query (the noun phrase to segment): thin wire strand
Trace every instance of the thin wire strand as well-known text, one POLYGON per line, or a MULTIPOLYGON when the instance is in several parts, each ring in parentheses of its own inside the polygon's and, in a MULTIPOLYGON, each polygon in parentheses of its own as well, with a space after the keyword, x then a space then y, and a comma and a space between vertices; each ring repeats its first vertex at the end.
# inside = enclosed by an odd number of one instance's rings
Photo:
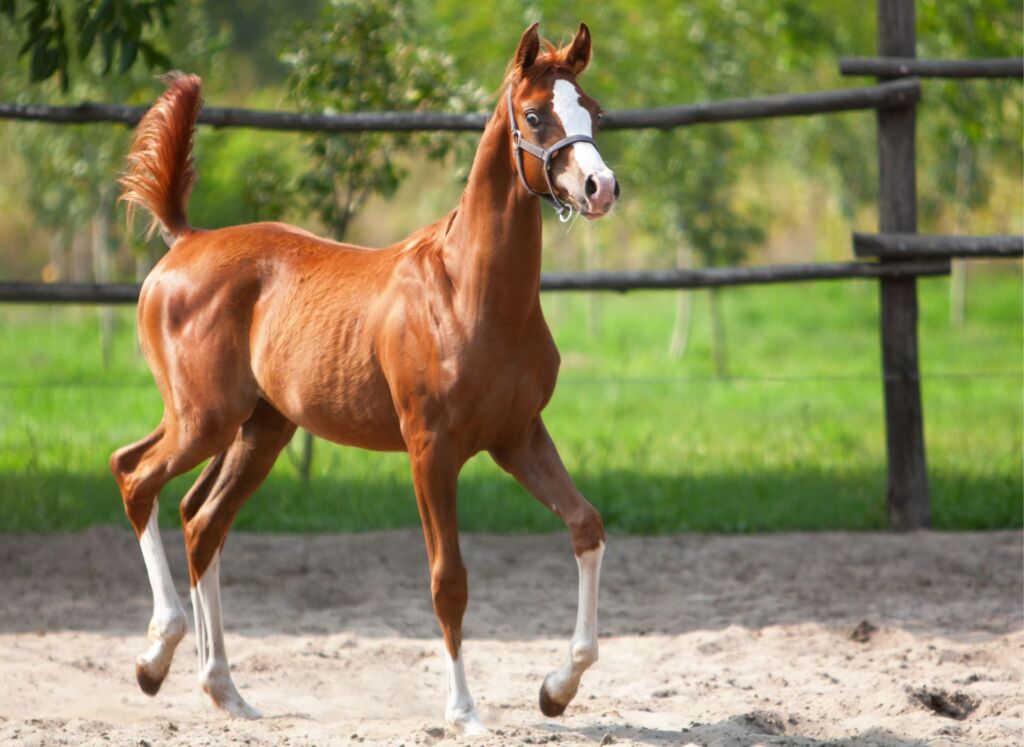
MULTIPOLYGON (((738 383, 812 383, 857 382, 872 383, 886 380, 883 375, 802 375, 754 376, 742 375, 719 377, 712 375, 672 376, 642 376, 596 377, 567 374, 559 377, 561 385, 572 384, 605 385, 614 384, 652 384, 697 383, 723 384, 738 383)), ((137 389, 154 387, 153 382, 71 382, 53 381, 31 382, 0 382, 0 390, 31 389, 137 389)), ((1024 371, 983 371, 979 372, 922 372, 919 379, 926 383, 931 380, 958 381, 981 380, 1024 380, 1024 371)), ((888 377, 892 380, 899 380, 899 377, 888 377)))

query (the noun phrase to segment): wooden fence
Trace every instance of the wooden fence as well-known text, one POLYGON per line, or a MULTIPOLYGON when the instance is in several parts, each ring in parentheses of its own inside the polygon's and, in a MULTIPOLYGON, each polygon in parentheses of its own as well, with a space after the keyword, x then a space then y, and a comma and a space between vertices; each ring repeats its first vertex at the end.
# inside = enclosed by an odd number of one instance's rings
MULTIPOLYGON (((852 244, 857 257, 875 258, 871 261, 683 270, 544 274, 540 283, 543 291, 615 291, 696 288, 854 278, 878 279, 880 287, 880 318, 888 461, 887 500, 892 527, 903 531, 931 525, 918 359, 916 277, 949 274, 951 258, 1024 257, 1024 236, 924 236, 916 233, 916 107, 921 97, 917 77, 964 78, 1024 78, 1024 59, 968 60, 917 60, 914 0, 877 0, 878 58, 844 57, 839 66, 842 74, 876 76, 876 85, 851 89, 739 99, 669 107, 607 112, 601 129, 668 128, 774 117, 813 115, 869 109, 877 112, 879 180, 879 234, 854 234, 852 244)), ((481 130, 487 120, 485 114, 410 113, 390 112, 332 115, 204 107, 198 122, 211 126, 323 132, 481 130)), ((135 304, 138 300, 138 284, 119 284, 0 282, 0 302, 135 304)), ((70 124, 103 122, 135 125, 145 108, 97 104, 62 107, 0 102, 0 118, 70 124)))

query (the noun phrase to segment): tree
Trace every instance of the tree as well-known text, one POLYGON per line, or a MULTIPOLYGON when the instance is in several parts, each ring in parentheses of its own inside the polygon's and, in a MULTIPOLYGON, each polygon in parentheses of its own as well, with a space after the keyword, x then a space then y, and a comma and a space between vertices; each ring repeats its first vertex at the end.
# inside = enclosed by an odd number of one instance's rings
POLYGON ((102 75, 106 75, 112 70, 116 58, 118 74, 125 74, 140 58, 149 69, 167 69, 170 59, 152 42, 151 35, 157 26, 169 27, 168 11, 175 6, 176 0, 79 0, 75 4, 58 0, 0 0, 0 12, 24 39, 17 56, 30 58, 29 76, 30 82, 40 82, 57 75, 62 92, 68 92, 71 78, 70 67, 73 58, 84 64, 98 41, 102 60, 102 75))
MULTIPOLYGON (((299 28, 291 50, 283 58, 291 70, 288 83, 290 99, 302 110, 344 112, 383 110, 410 111, 434 110, 461 111, 476 107, 482 98, 479 88, 460 82, 451 57, 433 49, 419 25, 413 0, 328 0, 316 20, 299 28)), ((298 194, 310 211, 315 212, 337 241, 345 240, 351 220, 371 195, 393 196, 405 173, 398 159, 403 152, 425 151, 430 158, 442 158, 454 143, 453 136, 441 133, 422 135, 378 133, 309 136, 306 146, 310 166, 298 177, 298 194)), ((312 436, 307 433, 297 467, 304 478, 308 478, 312 459, 312 436)))
MULTIPOLYGON (((954 234, 982 233, 969 225, 972 212, 987 202, 994 176, 1001 168, 1020 175, 1023 166, 1020 142, 1023 109, 1019 81, 944 81, 929 81, 926 105, 920 108, 919 140, 921 144, 921 185, 919 203, 925 224, 950 220, 954 234)), ((1020 5, 988 0, 964 0, 954 4, 930 0, 918 3, 918 46, 920 56, 957 59, 1020 56, 1024 29, 1020 5)), ((961 324, 965 319, 966 262, 954 261, 950 289, 950 314, 953 324, 961 324)))
MULTIPOLYGON (((106 125, 58 126, 44 124, 20 124, 12 128, 13 149, 28 163, 32 176, 23 186, 23 199, 36 224, 52 231, 50 261, 43 276, 54 281, 68 276, 77 281, 112 281, 118 275, 115 257, 117 246, 128 244, 140 259, 152 256, 151 248, 116 219, 116 177, 130 141, 131 131, 106 125)), ((66 96, 78 101, 108 98, 121 102, 141 98, 150 102, 159 86, 149 71, 126 65, 122 51, 122 72, 110 74, 109 59, 83 56, 73 75, 41 80, 33 84, 33 99, 45 101, 59 100, 66 96)), ((177 62, 203 73, 216 64, 218 37, 209 32, 200 0, 184 0, 175 16, 175 28, 165 24, 154 30, 153 43, 181 50, 177 62)), ((122 5, 86 2, 75 11, 75 18, 88 20, 112 12, 117 23, 126 23, 122 5)), ((110 362, 114 317, 111 307, 100 307, 101 343, 104 365, 110 362)), ((23 86, 25 68, 35 63, 23 59, 6 75, 0 76, 0 93, 23 86)), ((59 2, 46 5, 54 17, 62 18, 64 12, 59 2)), ((0 42, 0 53, 13 46, 9 38, 0 42)), ((141 260, 136 267, 147 268, 150 262, 141 260)))

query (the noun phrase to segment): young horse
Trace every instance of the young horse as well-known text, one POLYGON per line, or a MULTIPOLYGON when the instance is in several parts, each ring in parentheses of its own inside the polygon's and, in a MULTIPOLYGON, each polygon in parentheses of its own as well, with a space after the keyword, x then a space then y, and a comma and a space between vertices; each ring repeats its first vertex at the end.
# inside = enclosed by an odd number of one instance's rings
POLYGON ((222 545, 238 509, 262 482, 298 425, 337 444, 408 452, 429 562, 433 603, 447 650, 447 723, 470 732, 482 730, 465 678, 461 650, 461 625, 467 602, 466 572, 460 553, 456 515, 456 483, 460 468, 482 449, 568 524, 579 569, 579 610, 568 658, 540 687, 540 709, 548 716, 560 715, 575 695, 581 675, 597 659, 596 611, 604 532, 599 514, 575 488, 539 415, 553 392, 560 359, 539 302, 541 235, 540 196, 553 204, 564 219, 574 211, 592 219, 608 213, 618 196, 618 185, 593 144, 593 124, 600 116, 599 107, 575 82, 590 60, 591 40, 585 24, 563 50, 541 44, 535 23, 522 35, 499 103, 484 132, 458 208, 391 248, 369 250, 329 241, 287 224, 261 223, 204 232, 186 222, 186 201, 195 178, 190 144, 201 102, 199 78, 177 74, 140 123, 121 182, 129 208, 145 208, 171 248, 143 284, 138 306, 139 340, 165 404, 164 418, 151 435, 114 453, 109 462, 140 543, 155 600, 147 650, 138 657, 135 670, 141 689, 151 695, 158 691, 187 627, 162 548, 157 522, 157 494, 170 479, 213 457, 181 504, 198 648, 200 684, 216 705, 233 716, 258 717, 232 683, 224 646, 218 574, 222 545))

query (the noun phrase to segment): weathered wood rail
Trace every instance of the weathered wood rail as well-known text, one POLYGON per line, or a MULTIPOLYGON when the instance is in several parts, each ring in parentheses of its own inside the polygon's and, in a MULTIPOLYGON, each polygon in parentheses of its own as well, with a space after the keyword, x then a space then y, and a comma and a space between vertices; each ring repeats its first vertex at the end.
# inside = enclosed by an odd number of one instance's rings
POLYGON ((855 75, 874 76, 882 78, 904 76, 950 78, 1024 78, 1024 58, 1004 58, 964 60, 919 59, 914 57, 893 57, 845 57, 840 60, 840 72, 845 75, 855 75))
MULTIPOLYGON (((917 262, 883 263, 867 262, 824 263, 712 268, 689 270, 672 270, 604 271, 581 273, 547 273, 541 277, 541 289, 545 291, 598 291, 627 292, 633 290, 668 289, 693 289, 730 286, 849 279, 876 279, 882 277, 912 277, 950 274, 949 263, 929 261, 917 262)), ((128 283, 52 283, 0 281, 0 302, 94 304, 135 304, 138 299, 140 284, 128 283)))
MULTIPOLYGON (((717 101, 649 109, 610 111, 602 122, 602 129, 669 128, 765 118, 816 115, 865 109, 876 111, 878 129, 879 195, 879 234, 853 234, 854 254, 874 261, 653 271, 552 273, 542 276, 543 291, 616 291, 721 287, 739 285, 865 278, 879 280, 882 359, 888 465, 887 496, 891 525, 901 531, 930 525, 929 496, 918 359, 918 308, 916 278, 950 273, 950 258, 1024 257, 1024 236, 929 236, 916 234, 916 107, 922 95, 918 78, 1024 78, 1024 58, 976 60, 917 60, 914 0, 877 0, 878 57, 844 57, 839 64, 842 74, 876 76, 875 86, 717 101)), ((479 113, 387 112, 324 114, 207 107, 198 119, 203 125, 308 132, 346 132, 475 131, 484 128, 487 115, 479 113)), ((0 282, 0 302, 136 304, 140 285, 127 283, 104 284, 0 282)), ((61 124, 108 123, 135 125, 146 110, 142 107, 89 103, 68 107, 0 102, 0 118, 61 124)))
POLYGON ((890 259, 1010 258, 1024 257, 1024 236, 1004 235, 984 236, 924 235, 909 233, 897 233, 875 234, 853 233, 853 247, 856 257, 877 257, 890 259))
MULTIPOLYGON (((663 128, 764 118, 812 115, 903 106, 920 99, 920 86, 915 80, 898 80, 860 88, 715 101, 667 107, 608 111, 602 119, 601 130, 663 128)), ((340 114, 265 111, 211 106, 202 108, 198 120, 200 124, 215 127, 236 127, 283 131, 348 132, 476 131, 484 129, 488 115, 480 113, 402 112, 371 112, 340 114)), ((57 106, 0 102, 0 118, 61 124, 109 123, 135 126, 146 111, 146 107, 95 103, 85 103, 74 106, 57 106)))

